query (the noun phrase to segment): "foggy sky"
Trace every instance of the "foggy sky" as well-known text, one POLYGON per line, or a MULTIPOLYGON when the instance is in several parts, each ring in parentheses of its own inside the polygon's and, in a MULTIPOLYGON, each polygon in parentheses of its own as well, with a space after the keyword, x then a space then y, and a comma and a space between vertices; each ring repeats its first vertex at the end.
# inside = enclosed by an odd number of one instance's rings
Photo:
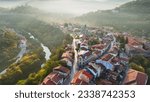
POLYGON ((16 0, 2 1, 0 0, 0 7, 14 7, 20 5, 22 5, 26 3, 29 5, 36 7, 38 7, 38 8, 49 12, 66 13, 70 13, 75 15, 79 15, 89 12, 99 10, 103 10, 112 9, 119 6, 124 3, 126 2, 133 1, 131 0, 16 0))

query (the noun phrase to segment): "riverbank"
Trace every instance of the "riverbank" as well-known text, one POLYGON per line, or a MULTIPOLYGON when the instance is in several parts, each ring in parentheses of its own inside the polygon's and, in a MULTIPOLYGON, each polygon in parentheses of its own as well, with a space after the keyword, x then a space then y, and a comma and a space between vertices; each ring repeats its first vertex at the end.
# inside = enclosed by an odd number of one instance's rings
MULTIPOLYGON (((45 53, 45 60, 48 61, 50 59, 51 53, 50 49, 41 42, 36 38, 34 37, 36 36, 34 36, 30 33, 27 34, 31 37, 29 38, 35 40, 39 42, 42 48, 44 53, 45 53)), ((45 62, 40 66, 43 67, 45 62)))

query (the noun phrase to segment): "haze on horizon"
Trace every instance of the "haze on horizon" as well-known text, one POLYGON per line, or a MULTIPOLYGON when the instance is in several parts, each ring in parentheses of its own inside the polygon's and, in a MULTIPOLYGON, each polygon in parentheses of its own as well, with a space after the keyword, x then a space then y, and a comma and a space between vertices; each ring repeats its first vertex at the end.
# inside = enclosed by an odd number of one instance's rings
POLYGON ((14 1, 10 0, 0 0, 0 7, 5 7, 5 8, 9 7, 10 8, 15 7, 21 5, 27 4, 40 9, 44 10, 48 12, 63 13, 71 14, 75 15, 79 15, 93 11, 101 10, 105 10, 112 9, 116 7, 120 6, 120 5, 130 1, 133 1, 131 0, 12 0, 14 1))

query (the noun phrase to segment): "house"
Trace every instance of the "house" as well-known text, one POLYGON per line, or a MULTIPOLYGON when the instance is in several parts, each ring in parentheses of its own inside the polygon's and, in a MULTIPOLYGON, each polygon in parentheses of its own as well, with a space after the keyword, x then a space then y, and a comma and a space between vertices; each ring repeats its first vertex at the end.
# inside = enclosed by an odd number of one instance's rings
POLYGON ((86 51, 82 50, 78 53, 78 60, 80 65, 83 65, 86 59, 88 59, 88 57, 90 57, 92 53, 90 51, 86 51))
POLYGON ((145 44, 144 42, 144 48, 145 50, 149 50, 150 52, 150 42, 146 42, 145 44))
POLYGON ((147 74, 146 74, 142 72, 137 71, 133 69, 129 69, 129 70, 126 77, 125 78, 124 82, 123 83, 123 84, 128 85, 146 85, 147 83, 148 78, 147 74))
POLYGON ((78 85, 86 84, 90 84, 91 80, 92 82, 93 76, 93 75, 88 72, 84 69, 83 69, 79 71, 75 74, 75 75, 72 81, 71 80, 71 84, 78 85))
POLYGON ((88 50, 89 48, 87 43, 81 43, 80 46, 80 50, 88 50))
POLYGON ((133 45, 126 44, 125 47, 125 51, 127 54, 127 55, 131 57, 137 55, 144 55, 144 54, 146 51, 142 48, 131 46, 133 45))
POLYGON ((60 60, 63 61, 64 61, 69 68, 71 68, 73 65, 73 61, 68 58, 64 58, 60 60))
POLYGON ((53 72, 51 73, 43 80, 42 85, 62 85, 64 81, 64 75, 62 75, 56 72, 53 72))
POLYGON ((91 50, 95 51, 99 51, 104 52, 105 51, 106 45, 102 44, 96 44, 98 45, 93 45, 91 48, 91 50))
POLYGON ((71 71, 67 68, 62 66, 58 66, 58 67, 53 68, 53 72, 56 72, 60 74, 66 76, 64 77, 68 77, 69 76, 71 71))
POLYGON ((96 85, 112 85, 112 82, 105 79, 100 79, 96 81, 96 85))
POLYGON ((142 49, 143 48, 143 44, 139 41, 137 41, 139 40, 133 37, 127 37, 128 43, 128 45, 130 45, 136 48, 141 48, 142 49))
POLYGON ((120 63, 120 58, 116 57, 114 57, 111 61, 112 64, 115 64, 120 63))
POLYGON ((118 55, 119 49, 117 46, 113 46, 113 48, 108 52, 111 53, 116 56, 118 55))
POLYGON ((63 53, 61 57, 63 58, 67 58, 71 60, 72 60, 73 56, 73 53, 71 51, 67 51, 63 53))
POLYGON ((93 62, 89 62, 91 63, 87 63, 89 64, 85 67, 87 71, 93 75, 95 79, 96 78, 101 76, 100 75, 103 70, 100 65, 97 64, 93 62))
POLYGON ((111 61, 112 58, 113 60, 114 56, 111 54, 105 54, 101 59, 101 60, 106 61, 111 61))
POLYGON ((62 85, 67 78, 69 78, 70 72, 70 70, 65 67, 61 66, 59 66, 54 68, 53 67, 53 72, 51 73, 43 80, 42 85, 62 85))
POLYGON ((121 81, 121 78, 118 78, 123 76, 119 75, 119 73, 113 71, 109 71, 108 76, 107 74, 107 79, 113 83, 111 84, 116 84, 114 85, 118 84, 119 81, 121 81))
POLYGON ((88 85, 88 83, 78 78, 74 79, 73 79, 71 83, 73 85, 88 85))
POLYGON ((113 68, 114 66, 109 62, 101 60, 96 60, 96 62, 94 63, 98 64, 102 64, 106 69, 107 70, 113 70, 113 68))

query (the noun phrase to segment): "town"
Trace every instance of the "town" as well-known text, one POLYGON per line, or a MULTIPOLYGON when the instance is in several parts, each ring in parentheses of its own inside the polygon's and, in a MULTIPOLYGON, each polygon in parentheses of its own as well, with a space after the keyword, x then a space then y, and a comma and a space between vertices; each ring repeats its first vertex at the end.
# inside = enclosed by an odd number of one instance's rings
POLYGON ((146 85, 148 80, 148 75, 145 73, 137 70, 136 69, 129 66, 129 59, 134 56, 137 55, 141 55, 147 58, 150 58, 150 42, 143 40, 143 38, 135 37, 126 32, 122 33, 118 32, 114 32, 112 27, 104 27, 100 28, 94 27, 89 27, 86 25, 81 25, 83 26, 72 24, 63 24, 65 25, 61 25, 57 26, 64 32, 67 33, 71 34, 70 35, 73 39, 72 44, 68 44, 65 48, 65 52, 62 54, 61 59, 64 63, 65 64, 53 68, 53 72, 49 73, 49 75, 45 78, 41 84, 42 85, 146 85))

